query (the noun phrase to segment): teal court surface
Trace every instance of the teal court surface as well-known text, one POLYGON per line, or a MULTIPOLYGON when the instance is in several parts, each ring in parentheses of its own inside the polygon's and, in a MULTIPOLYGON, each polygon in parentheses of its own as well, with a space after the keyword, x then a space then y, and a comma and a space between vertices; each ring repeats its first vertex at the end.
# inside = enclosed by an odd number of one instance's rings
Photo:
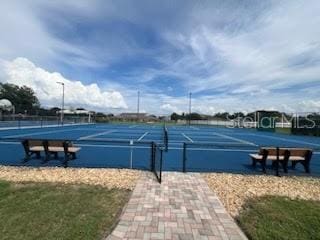
MULTIPOLYGON (((0 129, 0 165, 23 166, 61 166, 61 161, 53 160, 43 164, 41 160, 33 159, 23 164, 24 152, 21 143, 21 139, 57 139, 70 140, 81 149, 76 159, 69 162, 69 167, 93 167, 128 168, 150 170, 152 162, 152 143, 164 149, 164 129, 163 125, 141 124, 83 124, 67 126, 33 127, 15 129, 0 129)), ((184 169, 188 172, 224 172, 247 173, 253 174, 261 172, 260 168, 252 169, 249 153, 254 153, 262 146, 287 147, 305 147, 313 149, 313 154, 311 162, 311 175, 320 176, 320 141, 319 137, 289 135, 276 133, 258 131, 254 129, 233 128, 206 126, 191 126, 167 125, 168 137, 168 151, 162 151, 163 171, 180 171, 184 169)), ((289 169, 289 173, 299 174, 304 173, 303 167, 298 165, 296 170, 289 169)))

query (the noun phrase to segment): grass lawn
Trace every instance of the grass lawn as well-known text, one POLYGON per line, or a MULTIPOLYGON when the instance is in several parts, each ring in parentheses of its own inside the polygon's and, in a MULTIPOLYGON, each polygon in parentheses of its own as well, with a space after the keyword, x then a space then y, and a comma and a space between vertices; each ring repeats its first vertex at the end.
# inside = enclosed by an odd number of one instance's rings
POLYGON ((0 181, 0 236, 1 240, 8 239, 12 240, 19 239, 27 240, 36 239, 83 239, 87 240, 94 239, 100 239, 111 231, 116 223, 116 220, 122 209, 128 200, 131 191, 116 189, 108 189, 100 187, 83 185, 71 185, 36 183, 15 183, 0 181))
POLYGON ((283 128, 277 127, 275 130, 275 132, 279 133, 288 134, 288 135, 292 134, 291 129, 292 128, 283 128))
POLYGON ((241 228, 245 232, 249 239, 277 239, 304 240, 320 239, 320 202, 303 200, 291 200, 285 197, 268 196, 249 200, 246 205, 245 209, 241 212, 237 220, 241 228))

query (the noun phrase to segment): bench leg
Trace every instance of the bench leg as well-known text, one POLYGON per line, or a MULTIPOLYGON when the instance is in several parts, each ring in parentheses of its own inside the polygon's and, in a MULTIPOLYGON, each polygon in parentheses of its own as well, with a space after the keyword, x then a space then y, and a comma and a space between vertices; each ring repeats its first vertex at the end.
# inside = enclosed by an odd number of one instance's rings
POLYGON ((43 163, 45 163, 49 161, 50 159, 50 153, 45 153, 45 156, 42 162, 43 163))
POLYGON ((280 176, 279 171, 279 161, 275 161, 275 168, 276 176, 280 176))
POLYGON ((63 164, 64 168, 67 168, 68 166, 68 161, 64 161, 63 164))
POLYGON ((28 154, 27 153, 22 161, 22 163, 25 163, 29 161, 30 159, 30 155, 28 154))
POLYGON ((68 162, 70 159, 69 155, 67 154, 65 154, 64 161, 63 160, 63 165, 66 169, 68 166, 68 162))
POLYGON ((253 158, 252 159, 252 167, 254 167, 255 169, 257 161, 253 158))
POLYGON ((292 169, 294 170, 296 166, 297 162, 296 161, 292 161, 292 169))
POLYGON ((36 152, 36 158, 39 159, 41 158, 41 156, 40 152, 36 152))
POLYGON ((266 170, 266 160, 262 160, 261 163, 263 173, 267 174, 265 173, 267 173, 266 170))
POLYGON ((310 172, 309 162, 303 161, 300 162, 303 164, 303 165, 305 169, 306 174, 307 173, 311 173, 310 172))
POLYGON ((288 173, 288 161, 282 161, 282 163, 283 169, 285 173, 288 173))
POLYGON ((76 153, 71 153, 72 157, 73 160, 77 158, 76 155, 76 153))

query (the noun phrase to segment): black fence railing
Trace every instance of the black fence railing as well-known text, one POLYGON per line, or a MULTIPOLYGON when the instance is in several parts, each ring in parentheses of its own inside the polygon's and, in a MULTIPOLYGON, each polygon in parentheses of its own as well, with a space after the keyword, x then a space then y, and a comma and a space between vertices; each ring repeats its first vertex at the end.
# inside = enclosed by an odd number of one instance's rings
POLYGON ((167 152, 168 150, 169 139, 168 134, 169 136, 168 130, 166 126, 167 125, 164 125, 163 134, 164 150, 165 151, 167 152))
POLYGON ((163 159, 163 153, 164 149, 161 146, 154 143, 152 143, 152 168, 151 168, 155 175, 159 183, 161 183, 162 179, 162 175, 163 159))
POLYGON ((85 124, 90 122, 91 121, 89 117, 79 116, 64 116, 63 121, 62 123, 61 120, 60 116, 35 116, 13 115, 3 115, 1 116, 0 117, 0 128, 13 128, 34 127, 59 126, 65 125, 80 124, 85 124))
POLYGON ((235 157, 235 152, 237 157, 246 159, 249 153, 255 152, 259 149, 259 145, 238 142, 232 143, 206 143, 184 142, 182 152, 182 172, 193 171, 212 171, 229 168, 232 171, 232 164, 237 165, 238 163, 234 162, 236 158, 235 157))

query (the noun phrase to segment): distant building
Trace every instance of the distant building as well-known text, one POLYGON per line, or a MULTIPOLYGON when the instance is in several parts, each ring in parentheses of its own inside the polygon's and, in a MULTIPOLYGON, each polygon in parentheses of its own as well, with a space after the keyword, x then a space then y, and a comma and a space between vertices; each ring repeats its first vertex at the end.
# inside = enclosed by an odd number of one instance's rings
MULTIPOLYGON (((63 112, 64 114, 77 115, 87 115, 91 114, 92 116, 93 112, 91 111, 83 109, 79 110, 75 109, 64 109, 63 112)), ((59 110, 58 109, 57 114, 60 114, 61 112, 61 110, 59 110)))
POLYGON ((158 119, 157 117, 153 115, 149 115, 146 113, 122 113, 115 117, 121 120, 128 121, 137 121, 135 120, 144 121, 157 121, 158 119))

